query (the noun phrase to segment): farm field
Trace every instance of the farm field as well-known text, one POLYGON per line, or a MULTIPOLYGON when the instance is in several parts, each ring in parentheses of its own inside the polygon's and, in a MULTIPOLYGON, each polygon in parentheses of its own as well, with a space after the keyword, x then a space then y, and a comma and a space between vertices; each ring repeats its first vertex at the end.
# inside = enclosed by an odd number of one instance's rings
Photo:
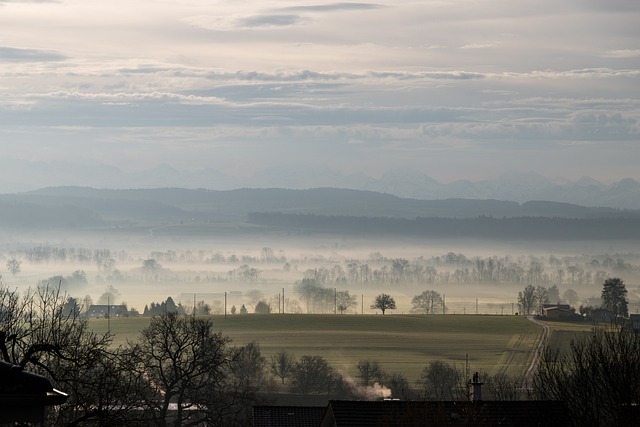
MULTIPOLYGON (((325 315, 300 314, 246 315, 212 316, 216 328, 232 339, 235 344, 241 345, 254 341, 258 343, 264 356, 268 358, 277 351, 287 350, 299 357, 303 355, 322 355, 336 369, 348 376, 355 376, 355 363, 361 359, 377 360, 386 372, 402 372, 412 383, 418 378, 422 369, 431 361, 440 359, 464 370, 467 354, 471 371, 485 371, 491 374, 502 372, 512 375, 522 375, 530 362, 532 353, 542 329, 522 316, 442 315, 421 316, 417 315, 325 315)), ((111 318, 111 330, 115 335, 114 344, 121 344, 137 338, 138 332, 148 324, 150 318, 111 318)), ((107 319, 92 319, 89 324, 97 332, 105 332, 107 328, 107 319)))

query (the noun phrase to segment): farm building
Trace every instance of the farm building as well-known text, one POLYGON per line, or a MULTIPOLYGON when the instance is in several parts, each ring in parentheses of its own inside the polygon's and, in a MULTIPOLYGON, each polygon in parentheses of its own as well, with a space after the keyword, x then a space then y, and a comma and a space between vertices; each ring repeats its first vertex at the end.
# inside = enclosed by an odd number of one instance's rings
POLYGON ((567 304, 543 304, 542 315, 546 318, 552 320, 556 320, 570 318, 575 316, 575 309, 571 307, 567 304))
POLYGON ((113 318, 120 317, 128 317, 128 311, 126 305, 90 305, 86 315, 89 318, 105 318, 109 317, 113 318))

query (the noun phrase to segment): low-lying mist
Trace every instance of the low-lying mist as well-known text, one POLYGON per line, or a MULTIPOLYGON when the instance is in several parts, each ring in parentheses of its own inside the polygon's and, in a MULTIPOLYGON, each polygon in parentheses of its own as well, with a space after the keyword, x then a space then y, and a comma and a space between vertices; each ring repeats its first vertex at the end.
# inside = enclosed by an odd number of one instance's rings
POLYGON ((603 281, 608 277, 621 277, 627 284, 632 311, 639 298, 640 255, 634 251, 634 242, 520 242, 500 243, 472 240, 433 241, 368 239, 361 237, 321 235, 299 236, 259 235, 252 237, 225 236, 220 238, 194 236, 163 238, 141 235, 113 234, 58 237, 51 235, 44 239, 14 237, 5 241, 0 257, 6 269, 2 279, 5 285, 22 290, 40 285, 61 286, 64 291, 85 305, 104 303, 106 293, 111 304, 124 304, 140 313, 153 303, 161 303, 169 297, 189 311, 198 303, 206 304, 212 314, 224 314, 226 292, 226 311, 240 313, 242 307, 251 314, 262 301, 261 309, 276 313, 282 312, 364 314, 381 313, 371 307, 375 296, 385 292, 394 298, 397 307, 386 314, 417 312, 413 298, 427 290, 436 292, 443 300, 433 313, 510 315, 518 312, 517 293, 529 284, 549 289, 551 302, 565 301, 575 305, 598 305, 603 281), (321 295, 305 294, 300 285, 305 278, 322 289, 321 295), (19 271, 9 271, 10 260, 19 263, 19 271), (349 299, 340 307, 338 299, 347 292, 349 299))

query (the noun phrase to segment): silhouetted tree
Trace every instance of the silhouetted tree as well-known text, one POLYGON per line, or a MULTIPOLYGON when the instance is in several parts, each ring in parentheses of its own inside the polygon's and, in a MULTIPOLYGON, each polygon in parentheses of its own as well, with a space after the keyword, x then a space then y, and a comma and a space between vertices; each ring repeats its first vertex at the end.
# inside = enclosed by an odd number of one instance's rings
POLYGON ((411 302, 413 307, 413 311, 417 313, 428 314, 432 314, 436 312, 438 308, 438 312, 442 312, 441 308, 442 308, 443 301, 441 296, 438 292, 431 290, 427 290, 418 295, 414 296, 411 302))
POLYGON ((565 403, 576 426, 624 426, 637 424, 637 419, 633 410, 640 401, 640 333, 624 330, 610 330, 596 329, 585 337, 577 337, 571 341, 569 349, 565 351, 550 347, 544 353, 534 377, 533 385, 536 398, 547 400, 557 400, 565 403))
POLYGON ((138 341, 130 345, 132 366, 139 375, 148 378, 146 398, 142 404, 150 424, 165 426, 169 419, 175 426, 202 424, 216 426, 241 425, 249 421, 251 405, 257 401, 257 395, 264 382, 264 360, 255 344, 237 348, 229 347, 230 339, 219 333, 214 333, 212 319, 168 313, 160 316, 153 317, 148 327, 142 330, 138 341))
POLYGON ((372 361, 369 359, 361 359, 356 364, 356 368, 358 372, 357 377, 360 378, 364 386, 369 386, 374 380, 380 381, 383 375, 383 371, 378 361, 372 361))
POLYGON ((336 294, 337 310, 342 314, 349 309, 357 304, 357 298, 355 295, 351 295, 348 290, 343 291, 338 291, 336 294))
POLYGON ((295 359, 293 354, 283 350, 282 350, 271 356, 271 364, 270 366, 272 374, 280 378, 283 385, 285 382, 285 378, 289 376, 293 368, 295 363, 295 359))
POLYGON ((334 370, 322 356, 314 355, 315 356, 303 355, 294 366, 291 375, 291 387, 292 391, 304 394, 317 394, 328 393, 332 391, 336 384, 337 377, 334 370))
POLYGON ((518 305, 522 313, 526 315, 531 314, 536 304, 536 288, 532 285, 527 285, 523 291, 519 292, 518 297, 518 305))
POLYGON ((460 382, 460 375, 458 371, 447 363, 440 360, 435 360, 423 369, 417 383, 421 390, 423 397, 428 400, 455 400, 460 382))
POLYGON ((391 310, 396 309, 396 304, 394 298, 387 294, 383 293, 375 297, 373 304, 371 305, 371 309, 377 309, 381 310, 382 314, 384 315, 386 310, 391 310))
POLYGON ((271 307, 267 302, 263 301, 259 301, 256 305, 254 311, 259 314, 270 314, 271 312, 271 307))
POLYGON ((603 307, 613 312, 616 317, 619 316, 624 317, 628 316, 628 310, 627 291, 623 281, 618 278, 610 278, 605 281, 603 285, 602 295, 603 307))

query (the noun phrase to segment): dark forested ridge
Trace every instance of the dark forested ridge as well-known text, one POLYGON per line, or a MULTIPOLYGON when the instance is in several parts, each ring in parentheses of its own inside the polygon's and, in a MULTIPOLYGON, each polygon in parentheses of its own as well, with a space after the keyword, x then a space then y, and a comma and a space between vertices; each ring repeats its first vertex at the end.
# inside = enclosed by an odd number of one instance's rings
POLYGON ((301 228, 326 231, 378 233, 419 233, 431 235, 503 236, 512 235, 526 235, 525 231, 541 227, 553 235, 584 236, 596 236, 606 234, 628 238, 637 230, 633 218, 640 218, 640 211, 587 207, 558 202, 532 201, 521 204, 513 201, 459 199, 427 200, 409 199, 375 192, 332 188, 322 188, 303 190, 273 189, 242 189, 225 191, 180 189, 176 188, 113 190, 79 187, 54 187, 31 192, 0 195, 0 227, 25 228, 95 228, 119 226, 147 226, 188 223, 204 224, 214 222, 244 223, 249 216, 251 224, 278 225, 282 218, 274 214, 292 215, 286 219, 301 228), (424 218, 440 218, 426 223, 424 218), (636 230, 624 231, 633 225, 636 230), (532 218, 554 218, 545 220, 532 218))
POLYGON ((355 234, 387 236, 391 235, 439 238, 470 238, 507 240, 516 239, 539 240, 595 240, 618 239, 640 239, 640 218, 588 218, 528 217, 497 218, 485 216, 473 218, 417 218, 413 219, 307 215, 272 213, 251 213, 248 217, 250 223, 267 226, 279 227, 291 230, 346 234, 355 234))

